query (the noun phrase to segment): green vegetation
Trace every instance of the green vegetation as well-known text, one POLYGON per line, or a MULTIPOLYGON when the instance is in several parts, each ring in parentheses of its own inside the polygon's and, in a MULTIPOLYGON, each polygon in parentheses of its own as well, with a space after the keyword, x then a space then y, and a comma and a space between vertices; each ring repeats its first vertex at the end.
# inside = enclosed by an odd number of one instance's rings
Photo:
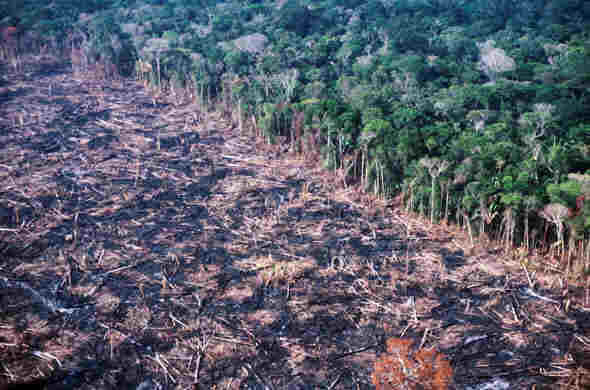
POLYGON ((528 248, 544 241, 542 224, 550 226, 549 241, 563 241, 555 247, 580 249, 585 260, 590 260, 590 16, 590 1, 574 0, 368 0, 261 0, 217 2, 213 0, 42 1, 4 0, 0 2, 0 27, 18 26, 21 50, 46 47, 79 49, 86 63, 109 62, 124 76, 135 72, 159 88, 181 87, 194 91, 203 103, 221 102, 257 122, 270 143, 277 137, 313 139, 325 166, 337 169, 348 156, 357 156, 351 170, 365 190, 388 196, 401 192, 408 209, 426 214, 433 221, 445 219, 480 227, 472 232, 500 238, 508 249, 514 245, 528 248), (292 124, 303 113, 303 123, 292 124))

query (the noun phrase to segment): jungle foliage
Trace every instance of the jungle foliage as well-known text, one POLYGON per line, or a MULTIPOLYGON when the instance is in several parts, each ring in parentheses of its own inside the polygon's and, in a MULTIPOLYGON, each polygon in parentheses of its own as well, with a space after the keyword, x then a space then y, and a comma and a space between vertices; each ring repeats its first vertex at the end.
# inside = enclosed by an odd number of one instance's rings
POLYGON ((407 209, 427 214, 433 221, 451 220, 468 225, 473 234, 490 234, 503 241, 507 248, 516 245, 528 248, 548 239, 542 227, 549 227, 549 241, 585 243, 585 258, 590 259, 590 19, 590 1, 576 0, 367 0, 263 0, 235 1, 193 0, 27 1, 1 0, 0 24, 18 27, 22 46, 27 39, 62 40, 65 47, 79 48, 90 61, 110 60, 123 73, 133 73, 133 63, 143 65, 136 73, 161 89, 176 86, 194 90, 201 101, 223 101, 226 106, 237 107, 245 119, 254 116, 270 142, 282 136, 294 143, 312 138, 323 165, 335 169, 352 160, 348 171, 365 190, 388 196, 402 192, 407 209), (30 31, 42 32, 31 37, 30 31))

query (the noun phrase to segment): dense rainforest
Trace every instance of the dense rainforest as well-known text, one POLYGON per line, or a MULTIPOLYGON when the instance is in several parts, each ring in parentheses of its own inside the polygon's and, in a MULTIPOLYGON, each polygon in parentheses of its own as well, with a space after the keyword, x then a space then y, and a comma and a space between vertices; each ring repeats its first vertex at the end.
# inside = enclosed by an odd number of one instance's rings
POLYGON ((388 198, 401 194, 404 206, 435 221, 448 220, 464 225, 472 237, 487 235, 501 241, 505 248, 540 248, 578 259, 583 273, 590 267, 590 0, 254 0, 230 1, 204 0, 112 0, 108 1, 34 0, 1 0, 2 56, 7 60, 25 52, 68 56, 77 72, 100 72, 108 77, 137 77, 159 92, 191 95, 203 109, 220 109, 231 115, 240 126, 246 124, 265 136, 270 143, 281 143, 330 169, 341 170, 345 183, 388 198))

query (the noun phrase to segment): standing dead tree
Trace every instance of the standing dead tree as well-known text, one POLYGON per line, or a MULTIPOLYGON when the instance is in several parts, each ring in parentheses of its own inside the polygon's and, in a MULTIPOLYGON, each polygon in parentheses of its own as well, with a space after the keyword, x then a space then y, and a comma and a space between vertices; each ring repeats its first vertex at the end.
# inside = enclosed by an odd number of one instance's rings
POLYGON ((297 80, 299 76, 299 70, 292 68, 280 74, 276 75, 276 79, 280 84, 282 88, 282 94, 283 100, 287 103, 289 103, 294 94, 295 89, 297 84, 297 80))
POLYGON ((142 59, 138 59, 136 63, 136 76, 140 82, 141 81, 146 87, 149 83, 150 77, 153 72, 153 68, 151 64, 147 61, 143 61, 142 59))
POLYGON ((17 28, 13 26, 10 26, 0 29, 0 59, 10 62, 17 71, 20 66, 20 61, 18 53, 19 53, 18 46, 19 48, 18 32, 17 28))
POLYGON ((552 203, 547 205, 539 212, 540 216, 547 220, 549 222, 555 225, 556 228, 557 238, 558 256, 563 254, 565 249, 564 240, 564 221, 568 216, 570 212, 566 206, 556 203, 552 203))
POLYGON ((303 111, 294 110, 292 119, 291 136, 291 152, 297 153, 301 153, 303 149, 303 129, 305 114, 303 111))
POLYGON ((3 60, 7 60, 17 55, 18 39, 18 32, 16 27, 12 26, 8 26, 0 29, 1 42, 0 40, 0 55, 3 60))

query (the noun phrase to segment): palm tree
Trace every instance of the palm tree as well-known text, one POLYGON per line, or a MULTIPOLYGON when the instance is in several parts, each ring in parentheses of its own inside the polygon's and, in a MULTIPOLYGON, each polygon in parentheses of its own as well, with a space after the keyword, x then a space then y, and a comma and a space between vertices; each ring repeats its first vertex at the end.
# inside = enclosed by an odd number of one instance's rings
POLYGON ((438 158, 422 158, 420 161, 420 165, 426 168, 428 172, 431 177, 431 200, 430 221, 431 225, 434 221, 435 199, 435 188, 437 179, 443 172, 447 170, 450 165, 449 161, 441 160, 438 158))

